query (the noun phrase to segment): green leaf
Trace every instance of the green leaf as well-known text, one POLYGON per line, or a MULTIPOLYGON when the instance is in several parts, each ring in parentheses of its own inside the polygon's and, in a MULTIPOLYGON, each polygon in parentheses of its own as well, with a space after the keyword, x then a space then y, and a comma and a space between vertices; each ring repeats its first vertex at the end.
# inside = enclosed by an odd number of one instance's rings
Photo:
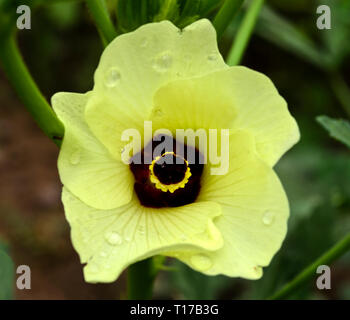
POLYGON ((8 254, 7 254, 3 248, 0 248, 0 300, 9 300, 13 298, 14 273, 14 265, 12 260, 8 254))
POLYGON ((350 149, 350 122, 346 120, 342 119, 333 119, 327 116, 317 116, 317 121, 329 132, 332 137, 348 146, 350 149))
POLYGON ((201 0, 200 3, 199 10, 199 14, 204 17, 208 15, 217 9, 222 5, 224 0, 201 0))
POLYGON ((179 17, 176 22, 177 25, 182 28, 191 23, 199 19, 199 13, 201 1, 199 0, 185 0, 187 1, 179 0, 178 3, 179 13, 179 17))
POLYGON ((153 19, 153 21, 158 22, 156 21, 169 20, 173 21, 179 18, 179 10, 178 5, 176 0, 164 0, 157 14, 153 19))
POLYGON ((307 35, 300 30, 285 18, 273 11, 269 6, 265 5, 261 11, 255 30, 258 35, 270 42, 288 51, 313 64, 319 68, 328 70, 331 68, 332 62, 329 56, 323 52, 309 39, 307 35))
POLYGON ((169 20, 179 27, 182 28, 199 19, 206 17, 217 9, 223 2, 223 0, 118 0, 116 12, 119 29, 123 32, 129 32, 134 30, 145 23, 162 21, 163 20, 169 20))
POLYGON ((327 30, 322 30, 320 34, 323 40, 325 47, 329 53, 333 62, 334 66, 338 68, 345 59, 350 52, 350 44, 348 40, 350 36, 350 0, 340 0, 336 1, 332 0, 318 0, 319 5, 328 5, 331 10, 331 29, 327 30))
POLYGON ((262 6, 265 0, 253 0, 250 5, 246 11, 243 19, 239 27, 235 38, 233 42, 232 46, 228 55, 227 62, 230 66, 237 65, 240 63, 246 49, 252 33, 253 31, 262 6))
POLYGON ((242 5, 244 0, 225 0, 213 20, 213 26, 215 27, 217 34, 217 38, 220 39, 226 29, 240 9, 241 5, 242 5))
POLYGON ((123 32, 128 32, 132 31, 136 29, 140 26, 146 23, 152 22, 153 20, 161 10, 163 6, 163 15, 167 10, 167 9, 171 10, 172 3, 176 1, 168 0, 163 2, 159 0, 118 0, 117 4, 116 13, 118 25, 119 29, 123 32))

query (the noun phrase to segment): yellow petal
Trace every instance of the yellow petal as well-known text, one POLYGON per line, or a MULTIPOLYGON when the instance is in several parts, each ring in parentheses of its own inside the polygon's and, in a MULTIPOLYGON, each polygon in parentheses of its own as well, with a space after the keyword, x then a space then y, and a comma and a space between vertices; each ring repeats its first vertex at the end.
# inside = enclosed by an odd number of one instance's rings
POLYGON ((285 101, 279 94, 269 78, 262 74, 244 67, 233 67, 228 69, 222 70, 197 78, 174 81, 160 88, 155 96, 152 117, 154 130, 165 126, 173 132, 177 129, 222 128, 237 130, 243 129, 249 131, 254 135, 256 142, 256 148, 261 158, 272 167, 281 156, 299 140, 299 132, 296 122, 289 112, 285 101))
POLYGON ((52 98, 52 105, 59 118, 63 123, 65 127, 65 134, 58 161, 58 167, 62 183, 73 193, 79 198, 87 204, 93 207, 101 209, 109 209, 121 206, 131 201, 133 189, 133 178, 128 166, 122 162, 113 158, 107 150, 93 135, 87 125, 84 119, 84 109, 91 93, 84 94, 66 93, 63 92, 55 94, 52 98))
POLYGON ((234 124, 234 129, 243 129, 252 132, 256 141, 256 148, 261 158, 271 166, 275 165, 282 155, 294 145, 300 138, 299 130, 295 120, 289 113, 286 101, 280 96, 277 90, 269 78, 263 74, 245 67, 238 66, 230 68, 217 86, 226 84, 232 95, 234 104, 237 111, 237 118, 234 124))
POLYGON ((110 43, 103 53, 98 67, 95 73, 95 84, 93 92, 93 97, 89 102, 86 109, 86 119, 93 132, 108 149, 116 156, 120 156, 120 151, 125 143, 121 143, 121 132, 129 128, 141 129, 144 120, 149 118, 153 104, 153 97, 158 88, 173 80, 203 75, 227 67, 220 54, 217 47, 215 30, 208 20, 199 20, 181 31, 170 22, 165 21, 143 25, 135 31, 118 37, 110 43))
POLYGON ((227 128, 231 128, 235 119, 236 111, 231 91, 226 85, 218 85, 218 79, 220 82, 222 72, 216 72, 205 76, 174 81, 160 88, 155 95, 154 100, 154 108, 151 117, 154 129, 159 129, 165 126, 175 134, 176 129, 192 129, 227 128))
POLYGON ((137 199, 133 199, 128 205, 112 210, 99 210, 89 207, 71 194, 65 187, 62 196, 66 215, 71 227, 72 242, 79 255, 82 263, 87 263, 84 269, 84 274, 86 282, 113 282, 126 267, 135 262, 168 250, 180 250, 184 252, 203 248, 209 251, 219 249, 222 245, 221 235, 211 220, 221 214, 221 209, 219 205, 213 202, 200 202, 176 208, 164 208, 158 209, 146 208, 140 205, 137 199))
POLYGON ((288 202, 280 182, 273 170, 265 163, 257 157, 254 148, 255 143, 252 135, 242 131, 236 133, 230 137, 230 165, 228 174, 220 176, 210 175, 209 170, 204 173, 199 201, 215 201, 222 206, 222 215, 215 220, 215 224, 221 232, 224 239, 224 246, 219 250, 212 252, 197 250, 185 253, 175 252, 168 252, 169 255, 177 257, 193 268, 209 275, 222 274, 233 277, 241 277, 251 279, 256 279, 262 276, 262 267, 267 266, 280 247, 286 234, 289 211, 288 202))

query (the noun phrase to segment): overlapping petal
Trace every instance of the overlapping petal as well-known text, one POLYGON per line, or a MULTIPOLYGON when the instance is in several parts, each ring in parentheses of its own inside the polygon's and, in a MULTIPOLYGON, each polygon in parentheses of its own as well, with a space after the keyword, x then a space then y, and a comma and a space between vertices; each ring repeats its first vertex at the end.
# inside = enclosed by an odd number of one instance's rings
POLYGON ((222 274, 233 277, 242 277, 250 279, 261 278, 263 266, 267 266, 280 247, 286 234, 289 211, 288 202, 281 183, 272 169, 256 155, 254 136, 246 132, 240 131, 230 136, 230 165, 228 174, 220 176, 213 176, 207 169, 203 177, 202 188, 198 201, 215 201, 222 206, 222 215, 215 220, 215 224, 223 235, 224 241, 224 247, 214 252, 195 250, 191 252, 168 252, 169 255, 175 256, 195 269, 209 275, 222 274), (193 258, 199 256, 203 257, 201 259, 193 258))
POLYGON ((121 134, 125 129, 132 128, 138 129, 142 133, 143 121, 149 118, 153 105, 153 96, 158 89, 172 80, 204 75, 220 69, 227 68, 217 48, 215 29, 208 20, 199 20, 181 31, 169 21, 165 21, 158 23, 146 24, 135 31, 118 37, 110 43, 103 53, 98 67, 95 74, 95 85, 93 91, 93 96, 88 103, 86 111, 86 119, 93 132, 100 140, 115 156, 119 157, 122 149, 121 134))
POLYGON ((222 246, 222 238, 220 233, 213 223, 213 218, 221 214, 221 207, 216 202, 199 202, 176 208, 165 208, 157 209, 142 207, 135 198, 129 204, 112 210, 98 210, 88 206, 71 194, 68 190, 64 188, 62 197, 67 219, 71 226, 71 233, 73 245, 79 254, 82 263, 87 263, 84 269, 84 274, 86 282, 113 282, 127 266, 137 261, 174 248, 182 250, 193 250, 201 248, 210 251, 218 249, 222 246))
POLYGON ((231 128, 236 117, 237 113, 232 97, 231 88, 228 86, 222 86, 217 82, 221 80, 222 71, 209 74, 205 76, 179 80, 173 81, 168 84, 163 86, 155 93, 154 100, 154 106, 151 118, 154 129, 159 129, 165 127, 170 130, 175 134, 177 129, 206 129, 213 128, 217 129, 224 128, 231 128))
POLYGON ((155 128, 160 128, 165 125, 171 130, 191 128, 195 129, 202 128, 206 129, 213 128, 217 129, 224 128, 235 130, 246 130, 253 133, 256 141, 256 148, 261 158, 272 167, 281 156, 299 140, 299 131, 295 120, 289 113, 286 102, 280 95, 269 78, 260 73, 244 67, 232 67, 196 78, 174 81, 160 88, 155 95, 153 112, 152 117, 155 128))
POLYGON ((134 182, 132 174, 129 169, 124 163, 113 158, 106 148, 97 140, 88 127, 84 118, 84 110, 91 93, 84 94, 68 93, 61 92, 56 94, 52 97, 52 104, 55 111, 65 127, 65 134, 60 153, 58 163, 59 172, 62 183, 73 193, 88 205, 101 209, 109 209, 124 205, 130 201, 132 196, 134 182))
POLYGON ((226 84, 231 90, 231 94, 237 113, 237 117, 235 122, 233 128, 237 130, 242 129, 252 132, 256 141, 256 149, 262 159, 271 166, 275 165, 282 155, 298 142, 300 137, 299 129, 295 120, 291 115, 288 109, 286 101, 280 95, 272 82, 268 77, 261 73, 241 66, 231 68, 226 72, 222 72, 221 79, 217 86, 226 84))

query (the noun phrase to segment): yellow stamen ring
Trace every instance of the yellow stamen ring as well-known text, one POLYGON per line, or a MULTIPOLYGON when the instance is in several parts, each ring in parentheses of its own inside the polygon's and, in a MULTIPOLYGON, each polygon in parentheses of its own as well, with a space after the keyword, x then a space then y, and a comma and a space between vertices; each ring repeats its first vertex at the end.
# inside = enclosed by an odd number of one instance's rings
POLYGON ((182 188, 184 188, 192 174, 191 173, 189 165, 187 160, 183 158, 184 162, 185 163, 187 168, 183 178, 180 182, 172 184, 165 184, 161 182, 154 172, 154 167, 158 160, 159 160, 166 155, 170 154, 174 156, 178 156, 173 152, 165 152, 160 156, 156 157, 149 166, 150 176, 150 181, 155 184, 156 188, 161 190, 164 192, 169 192, 174 193, 177 189, 182 188))

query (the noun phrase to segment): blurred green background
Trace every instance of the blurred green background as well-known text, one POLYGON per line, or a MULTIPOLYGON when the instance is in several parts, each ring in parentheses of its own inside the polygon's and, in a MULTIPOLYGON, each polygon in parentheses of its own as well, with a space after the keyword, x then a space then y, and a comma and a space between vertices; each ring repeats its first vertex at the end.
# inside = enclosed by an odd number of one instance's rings
MULTIPOLYGON (((300 143, 285 155, 276 168, 289 197, 291 212, 288 234, 282 248, 265 271, 263 278, 257 281, 219 277, 208 277, 193 271, 177 261, 167 261, 174 271, 162 271, 156 280, 154 298, 217 299, 262 299, 273 293, 332 245, 350 230, 350 149, 332 138, 314 119, 322 114, 337 118, 346 118, 350 105, 348 93, 345 88, 350 86, 350 0, 303 0, 285 1, 271 0, 262 9, 255 30, 241 64, 262 72, 269 76, 287 102, 300 127, 302 137, 300 143), (316 26, 316 7, 321 4, 329 4, 332 14, 332 30, 319 30, 316 26)), ((58 149, 37 127, 0 70, 0 245, 3 249, 0 262, 7 263, 6 276, 0 276, 12 281, 0 280, 0 300, 12 297, 19 299, 109 299, 125 297, 125 274, 113 284, 87 284, 83 281, 82 270, 77 255, 71 245, 68 224, 65 220, 60 198, 61 187, 56 166, 58 149), (32 290, 12 290, 14 267, 22 264, 29 265, 32 271, 32 290)), ((57 91, 84 92, 92 88, 94 72, 103 48, 96 29, 84 4, 80 1, 64 1, 37 8, 32 14, 32 29, 19 31, 19 42, 25 61, 42 91, 48 99, 57 91)), ((348 253, 332 265, 332 289, 319 291, 316 287, 316 277, 291 298, 304 299, 350 299, 350 254, 348 253)), ((224 34, 219 44, 222 54, 226 57, 244 11, 243 9, 224 34)), ((110 9, 114 9, 115 1, 109 1, 110 9)))

